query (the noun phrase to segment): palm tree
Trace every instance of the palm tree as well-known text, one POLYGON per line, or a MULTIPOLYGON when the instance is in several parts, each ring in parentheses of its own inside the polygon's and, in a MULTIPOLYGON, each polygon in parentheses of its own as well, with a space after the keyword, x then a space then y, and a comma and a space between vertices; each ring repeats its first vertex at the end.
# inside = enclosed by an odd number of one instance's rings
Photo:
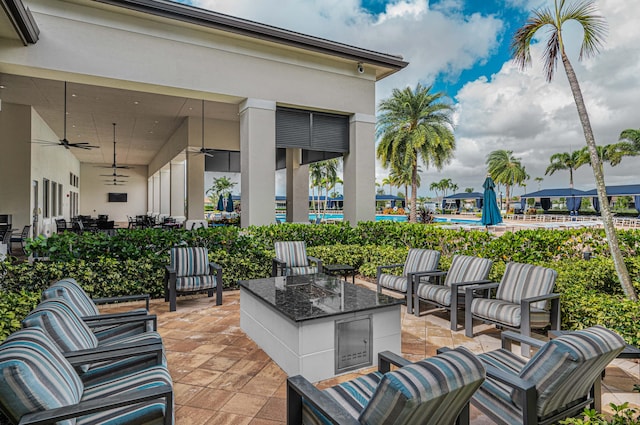
POLYGON ((548 37, 544 55, 546 76, 549 83, 553 78, 560 57, 574 98, 589 154, 601 208, 601 214, 612 257, 623 291, 629 299, 637 301, 637 297, 619 247, 618 236, 614 226, 611 211, 607 201, 607 195, 603 172, 588 114, 577 77, 566 53, 562 29, 565 22, 574 21, 582 27, 583 33, 579 59, 593 55, 598 52, 606 31, 606 23, 603 17, 597 13, 597 9, 593 0, 585 0, 574 3, 563 0, 554 0, 554 11, 544 8, 534 11, 523 27, 517 30, 511 42, 512 56, 522 70, 531 63, 530 46, 538 30, 545 28, 548 37))
POLYGON ((382 185, 389 185, 389 195, 393 195, 392 194, 391 188, 393 184, 392 180, 389 176, 382 179, 382 185))
POLYGON ((318 215, 320 212, 320 201, 319 203, 320 188, 322 184, 323 173, 322 172, 322 165, 318 162, 309 164, 309 170, 310 186, 312 190, 312 209, 316 211, 318 215), (318 188, 318 194, 316 197, 316 188, 318 188))
POLYGON ((474 189, 473 187, 468 187, 464 189, 464 192, 467 193, 473 193, 474 189))
MULTIPOLYGON (((617 142, 619 143, 609 144, 604 146, 598 145, 596 146, 597 154, 600 160, 600 167, 603 167, 604 163, 608 162, 612 167, 619 164, 625 156, 634 156, 638 154, 635 149, 632 143, 628 142, 617 142)), ((590 154, 586 146, 579 151, 578 162, 580 165, 585 164, 591 165, 590 158, 590 154)))
POLYGON ((620 135, 619 140, 628 142, 632 144, 634 148, 634 150, 640 154, 640 129, 627 129, 622 131, 620 135))
POLYGON ((538 184, 538 191, 541 190, 541 184, 544 179, 545 178, 539 177, 535 177, 534 179, 538 184))
POLYGON ((582 164, 578 162, 580 158, 580 151, 573 151, 569 153, 564 152, 562 153, 557 153, 553 154, 550 158, 550 164, 545 171, 545 175, 551 175, 555 172, 561 170, 569 170, 569 187, 573 189, 574 183, 573 176, 573 172, 582 164))
POLYGON ((338 176, 338 159, 334 159, 325 160, 321 162, 322 165, 323 177, 322 181, 325 187, 325 196, 324 213, 326 216, 328 205, 329 191, 335 187, 337 183, 342 183, 342 180, 338 176))
POLYGON ((237 183, 231 181, 227 176, 223 176, 218 178, 214 178, 212 186, 208 189, 206 193, 209 194, 209 198, 212 204, 216 204, 220 195, 226 197, 233 189, 237 183))
POLYGON ((432 166, 439 170, 451 161, 455 147, 455 138, 453 134, 452 114, 453 106, 442 101, 445 95, 441 92, 431 93, 432 86, 426 87, 418 84, 414 90, 407 88, 403 90, 394 89, 390 98, 381 101, 379 105, 380 114, 377 124, 377 135, 381 138, 375 153, 385 166, 392 165, 392 168, 411 170, 411 206, 409 218, 409 222, 416 222, 416 203, 418 183, 418 168, 420 160, 428 168, 432 166))
POLYGON ((529 177, 526 172, 524 167, 521 163, 519 158, 514 157, 512 151, 502 150, 497 150, 490 153, 487 157, 486 163, 490 174, 496 183, 505 185, 506 208, 508 212, 510 204, 510 190, 514 185, 518 185, 522 183, 529 177))

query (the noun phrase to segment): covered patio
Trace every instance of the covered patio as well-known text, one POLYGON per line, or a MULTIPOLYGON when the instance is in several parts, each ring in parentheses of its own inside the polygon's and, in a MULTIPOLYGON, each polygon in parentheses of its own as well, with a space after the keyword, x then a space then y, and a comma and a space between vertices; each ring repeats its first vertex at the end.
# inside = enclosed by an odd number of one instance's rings
MULTIPOLYGON (((158 316, 158 327, 166 348, 169 368, 174 384, 176 408, 176 423, 194 425, 234 424, 275 425, 285 423, 286 389, 286 375, 240 328, 239 291, 226 291, 224 305, 216 306, 212 298, 200 296, 181 298, 177 312, 168 313, 167 304, 160 300, 152 301, 151 311, 158 316)), ((477 334, 473 339, 465 337, 463 330, 456 332, 449 331, 448 315, 439 313, 423 315, 419 318, 406 313, 402 308, 402 357, 415 361, 435 355, 438 348, 464 346, 477 353, 493 350, 500 347, 500 332, 490 325, 476 325, 477 334)), ((640 394, 631 392, 632 386, 640 381, 640 364, 627 360, 616 359, 607 369, 603 387, 603 407, 612 402, 618 404, 627 401, 634 407, 640 407, 640 394)), ((371 370, 365 369, 355 373, 351 373, 318 383, 322 389, 371 370)), ((471 424, 489 424, 493 422, 471 407, 471 424)), ((359 279, 355 282, 375 290, 375 285, 359 279)), ((123 305, 122 310, 130 309, 130 305, 123 305)))

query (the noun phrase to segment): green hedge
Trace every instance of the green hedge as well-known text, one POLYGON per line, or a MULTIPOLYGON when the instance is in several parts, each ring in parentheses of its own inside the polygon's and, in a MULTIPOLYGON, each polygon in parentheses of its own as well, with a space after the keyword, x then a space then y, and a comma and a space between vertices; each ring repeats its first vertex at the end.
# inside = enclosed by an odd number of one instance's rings
MULTIPOLYGON (((22 263, 0 262, 0 340, 17 328, 20 319, 36 304, 40 291, 54 281, 67 276, 76 278, 93 297, 148 293, 155 297, 163 297, 164 266, 168 264, 168 251, 173 246, 204 246, 209 248, 211 260, 218 262, 224 269, 224 287, 235 288, 238 280, 270 276, 274 240, 306 240, 309 254, 319 257, 327 264, 343 263, 356 267, 362 275, 373 278, 379 265, 403 262, 410 247, 441 250, 441 269, 448 269, 453 254, 466 254, 492 258, 495 262, 490 277, 496 281, 500 279, 506 262, 513 261, 545 265, 559 270, 557 289, 562 295, 563 329, 577 329, 599 323, 617 330, 629 342, 636 344, 640 341, 640 331, 637 324, 640 317, 638 304, 624 299, 608 251, 604 231, 591 229, 553 230, 524 230, 495 237, 487 232, 450 230, 442 226, 427 226, 419 224, 383 222, 363 222, 352 228, 346 223, 328 225, 282 224, 241 229, 234 227, 219 227, 208 229, 167 231, 159 229, 124 230, 111 237, 101 233, 65 234, 35 239, 28 244, 27 250, 49 257, 50 262, 22 263), (596 257, 590 261, 582 260, 583 251, 591 251, 596 257)), ((636 287, 640 290, 640 230, 619 231, 621 247, 636 287)))

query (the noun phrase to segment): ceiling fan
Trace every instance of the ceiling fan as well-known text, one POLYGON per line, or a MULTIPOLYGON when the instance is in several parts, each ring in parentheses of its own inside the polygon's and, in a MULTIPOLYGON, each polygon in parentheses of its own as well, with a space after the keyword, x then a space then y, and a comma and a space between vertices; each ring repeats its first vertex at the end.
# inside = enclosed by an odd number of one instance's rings
POLYGON ((126 185, 127 181, 121 180, 117 180, 115 177, 111 180, 104 180, 105 183, 106 181, 105 185, 112 185, 116 186, 121 185, 126 185))
POLYGON ((115 177, 129 177, 124 175, 118 176, 116 172, 116 169, 129 169, 133 168, 131 166, 123 165, 117 165, 116 160, 116 123, 112 123, 113 127, 113 161, 112 165, 108 166, 99 166, 102 168, 112 168, 113 172, 112 176, 115 177))
POLYGON ((188 148, 190 149, 188 153, 193 154, 202 154, 208 157, 214 158, 214 154, 210 152, 210 149, 205 148, 204 125, 205 124, 204 105, 205 102, 203 98, 202 103, 202 114, 201 127, 202 143, 200 149, 196 149, 192 147, 188 148))
POLYGON ((67 83, 65 80, 64 85, 64 103, 63 138, 59 142, 41 141, 35 142, 37 143, 46 144, 54 146, 62 146, 68 149, 72 148, 76 148, 88 150, 95 148, 99 148, 99 146, 90 145, 88 142, 79 142, 71 143, 67 138, 67 83))

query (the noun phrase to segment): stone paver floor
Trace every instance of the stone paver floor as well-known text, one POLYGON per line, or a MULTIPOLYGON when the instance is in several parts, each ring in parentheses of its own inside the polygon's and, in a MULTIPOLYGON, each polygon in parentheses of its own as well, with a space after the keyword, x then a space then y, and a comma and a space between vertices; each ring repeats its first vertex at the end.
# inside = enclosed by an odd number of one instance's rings
MULTIPOLYGON (((174 381, 176 425, 276 425, 285 423, 286 387, 286 374, 240 329, 239 306, 239 291, 224 291, 222 306, 215 306, 215 299, 200 295, 178 298, 177 312, 168 312, 168 304, 160 300, 152 301, 151 312, 158 315, 158 329, 164 340, 169 369, 174 381)), ((437 348, 445 346, 453 347, 463 345, 477 353, 493 350, 500 347, 500 332, 491 326, 479 325, 475 327, 476 336, 472 339, 465 337, 463 330, 451 332, 446 314, 438 312, 425 314, 418 318, 406 314, 403 306, 402 333, 402 356, 414 361, 435 355, 437 348)), ((640 382, 640 363, 625 360, 616 360, 607 368, 604 387, 603 405, 628 401, 634 406, 640 407, 640 394, 631 392, 633 385, 640 382)), ((318 383, 318 387, 324 388, 354 377, 353 373, 318 383)), ((472 424, 487 424, 493 422, 472 408, 472 424)), ((362 285, 374 287, 365 281, 357 281, 362 285)), ((112 307, 104 310, 112 312, 118 310, 112 307)), ((359 373, 370 372, 370 368, 359 373)))

